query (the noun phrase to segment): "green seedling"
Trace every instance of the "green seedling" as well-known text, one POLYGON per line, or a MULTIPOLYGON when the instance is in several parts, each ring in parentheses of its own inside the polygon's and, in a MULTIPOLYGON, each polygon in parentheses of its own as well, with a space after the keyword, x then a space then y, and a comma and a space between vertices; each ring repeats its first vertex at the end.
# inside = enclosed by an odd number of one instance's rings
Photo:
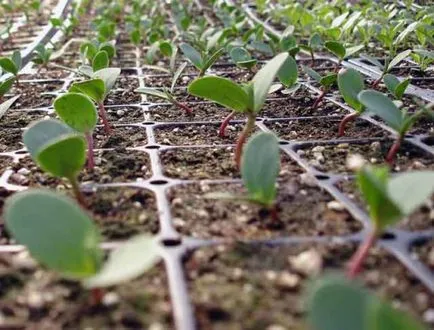
POLYGON ((61 31, 67 36, 71 34, 74 26, 73 24, 67 24, 67 23, 64 19, 54 17, 49 20, 53 27, 60 30, 61 31))
POLYGON ((90 41, 86 41, 80 45, 80 55, 83 65, 79 67, 79 72, 89 77, 91 77, 93 73, 99 70, 109 67, 110 61, 116 54, 116 49, 112 43, 106 42, 100 43, 96 41, 92 42, 90 41))
POLYGON ((81 205, 85 206, 86 204, 84 197, 80 190, 78 180, 78 175, 85 163, 86 159, 85 152, 86 148, 86 144, 84 136, 65 124, 57 120, 48 119, 35 122, 29 126, 23 135, 23 141, 32 158, 39 167, 45 171, 56 177, 66 178, 71 184, 74 194, 81 205))
POLYGON ((315 64, 315 53, 314 55, 315 50, 319 50, 323 45, 323 42, 320 35, 318 33, 314 33, 309 39, 309 41, 307 45, 300 44, 299 47, 309 53, 311 57, 311 66, 313 67, 315 64))
POLYGON ((277 191, 276 182, 280 169, 280 153, 278 141, 275 135, 271 133, 260 132, 254 135, 247 143, 242 156, 241 169, 242 181, 247 190, 247 196, 241 196, 228 193, 212 193, 205 196, 208 198, 218 199, 241 200, 257 204, 267 209, 270 213, 274 221, 278 221, 277 217, 276 202, 277 191))
POLYGON ((183 43, 179 46, 184 55, 199 71, 199 77, 204 76, 206 72, 218 59, 224 52, 224 48, 221 48, 214 52, 215 53, 200 52, 190 45, 186 43, 183 43))
POLYGON ((360 73, 356 70, 351 68, 346 69, 341 69, 337 77, 338 86, 341 94, 347 104, 353 108, 355 112, 349 114, 344 117, 340 123, 339 127, 338 136, 341 137, 345 135, 345 130, 347 123, 355 119, 363 113, 365 109, 363 105, 358 98, 359 93, 365 89, 363 78, 360 73))
POLYGON ((35 52, 33 54, 32 62, 38 65, 39 65, 39 70, 38 68, 37 75, 41 70, 43 68, 47 68, 48 65, 52 54, 52 49, 47 49, 44 45, 40 44, 35 48, 35 52))
POLYGON ((337 74, 335 73, 325 74, 327 75, 322 76, 317 72, 314 70, 306 66, 302 65, 302 68, 305 73, 311 78, 321 85, 321 92, 317 99, 315 101, 313 105, 313 109, 316 109, 322 101, 327 93, 329 91, 333 84, 335 84, 337 80, 337 74))
POLYGON ((408 78, 401 81, 395 76, 391 74, 387 74, 385 75, 384 76, 383 81, 385 85, 391 94, 397 99, 402 99, 403 96, 406 90, 410 83, 410 79, 408 78))
POLYGON ((16 79, 17 86, 19 86, 19 81, 18 77, 19 73, 22 68, 22 60, 20 51, 14 51, 12 56, 10 57, 12 58, 4 57, 0 57, 0 66, 3 70, 4 71, 13 74, 16 79))
POLYGON ((414 49, 411 55, 413 61, 417 63, 422 71, 425 72, 432 63, 434 63, 434 52, 432 51, 428 51, 424 49, 414 49))
POLYGON ((213 101, 232 110, 232 112, 222 123, 219 130, 219 135, 224 136, 225 129, 233 115, 237 112, 244 113, 247 117, 247 122, 242 132, 238 138, 235 151, 235 163, 239 169, 243 145, 254 128, 257 115, 263 106, 272 84, 280 69, 289 56, 287 53, 281 53, 272 59, 262 68, 256 74, 250 83, 241 85, 236 83, 229 79, 219 77, 211 76, 196 79, 189 85, 188 90, 190 94, 213 101))
POLYGON ((406 50, 396 55, 393 59, 389 60, 386 60, 385 66, 376 59, 376 58, 366 55, 364 55, 360 56, 370 63, 378 68, 382 71, 380 77, 373 82, 371 87, 373 88, 377 87, 387 73, 388 73, 395 67, 403 60, 409 56, 413 52, 410 50, 406 50))
POLYGON ((177 49, 175 45, 169 41, 167 40, 159 40, 152 44, 152 45, 147 52, 146 57, 147 62, 151 64, 154 63, 158 53, 159 53, 165 57, 170 59, 177 51, 177 49))
POLYGON ((345 329, 358 330, 423 330, 425 328, 408 314, 402 311, 395 310, 389 303, 377 297, 356 283, 353 283, 337 275, 331 276, 330 275, 316 281, 308 293, 307 306, 308 314, 307 316, 308 328, 312 330, 341 330, 345 329))
MULTIPOLYGON (((7 94, 12 87, 14 82, 16 78, 13 76, 8 78, 7 78, 2 81, 0 81, 0 102, 6 93, 7 94)), ((1 75, 0 77, 1 79, 1 75)))
POLYGON ((251 70, 256 66, 257 62, 245 48, 241 47, 234 47, 230 52, 230 56, 232 61, 239 67, 241 68, 245 68, 249 70, 251 70))
POLYGON ((338 62, 335 68, 335 72, 337 73, 343 60, 353 55, 358 52, 365 47, 363 46, 365 45, 360 45, 347 48, 341 43, 336 41, 327 41, 324 45, 326 49, 336 56, 338 58, 338 62))
POLYGON ((97 111, 95 105, 89 97, 83 94, 75 93, 68 93, 60 96, 55 100, 53 105, 56 113, 65 123, 78 132, 83 133, 86 138, 88 151, 87 158, 87 164, 89 169, 94 168, 93 145, 93 137, 92 135, 98 119, 97 111))
POLYGON ((357 171, 357 181, 358 187, 368 207, 372 226, 370 233, 366 236, 351 259, 348 266, 347 273, 348 278, 353 279, 360 273, 364 262, 370 250, 377 240, 384 232, 388 228, 396 224, 410 214, 426 201, 434 192, 434 171, 418 171, 399 174, 389 178, 389 167, 374 167, 370 165, 364 165, 357 171))
POLYGON ((359 101, 372 113, 378 116, 384 120, 386 124, 396 131, 398 135, 394 143, 390 149, 386 157, 386 160, 391 166, 406 134, 418 120, 425 116, 434 120, 434 114, 431 109, 434 104, 431 104, 426 107, 422 105, 420 109, 413 113, 408 113, 406 109, 400 110, 396 104, 385 95, 377 91, 372 90, 368 90, 360 93, 358 97, 359 101))
POLYGON ((121 71, 119 68, 106 68, 97 71, 92 74, 92 79, 74 83, 70 88, 68 92, 75 93, 80 93, 84 94, 88 96, 97 103, 98 109, 98 113, 104 126, 106 134, 110 134, 112 129, 108 121, 107 116, 104 105, 105 100, 108 95, 112 89, 121 71))
POLYGON ((161 260, 159 246, 155 238, 144 235, 133 237, 109 254, 108 259, 104 262, 104 252, 100 246, 101 236, 95 224, 84 211, 72 200, 56 192, 46 190, 32 189, 27 191, 15 194, 6 201, 4 209, 4 217, 7 230, 16 241, 25 246, 33 257, 44 266, 71 280, 79 281, 86 288, 91 290, 94 304, 100 303, 102 296, 102 288, 108 287, 132 280, 151 268, 161 260))
POLYGON ((192 109, 185 104, 177 100, 174 94, 174 90, 176 85, 176 83, 181 75, 187 64, 185 61, 178 69, 173 76, 171 85, 170 89, 164 87, 162 91, 155 88, 151 88, 143 87, 136 89, 136 92, 156 97, 166 101, 172 104, 188 114, 192 114, 192 109))

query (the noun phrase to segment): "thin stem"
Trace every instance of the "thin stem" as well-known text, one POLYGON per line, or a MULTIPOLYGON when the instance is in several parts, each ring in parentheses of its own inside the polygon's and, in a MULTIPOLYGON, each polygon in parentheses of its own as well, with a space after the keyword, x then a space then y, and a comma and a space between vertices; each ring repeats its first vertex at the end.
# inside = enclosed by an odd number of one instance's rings
POLYGON ((323 88, 321 92, 321 93, 316 100, 313 105, 313 109, 316 109, 319 105, 325 96, 328 90, 328 88, 323 88))
POLYGON ((399 136, 389 150, 387 155, 386 158, 386 162, 390 165, 392 166, 394 162, 394 159, 397 153, 401 146, 403 137, 401 136, 399 136))
POLYGON ((349 279, 353 279, 361 272, 363 264, 370 250, 373 246, 377 239, 377 231, 372 231, 360 245, 355 253, 352 257, 348 265, 347 276, 349 279))
POLYGON ((371 86, 372 88, 376 88, 382 80, 384 76, 384 74, 382 74, 379 78, 374 81, 371 86))
POLYGON ((104 126, 104 131, 105 129, 106 134, 111 134, 112 130, 109 123, 107 119, 105 108, 103 102, 98 102, 98 112, 102 122, 104 126))
POLYGON ((279 221, 278 217, 278 213, 276 205, 274 205, 269 209, 271 218, 273 222, 278 223, 279 221))
POLYGON ((339 69, 341 65, 342 60, 339 60, 335 67, 333 72, 336 73, 338 73, 339 69))
POLYGON ((87 153, 87 165, 88 169, 92 170, 95 164, 94 159, 93 149, 93 145, 94 145, 92 132, 86 132, 85 135, 87 142, 88 146, 87 153))
POLYGON ((104 294, 104 290, 100 288, 92 288, 91 291, 91 304, 94 306, 100 305, 102 302, 102 301, 104 294))
POLYGON ((238 139, 236 146, 235 153, 235 157, 234 155, 236 165, 239 170, 241 167, 241 158, 243 146, 254 127, 256 118, 255 114, 249 111, 248 115, 247 122, 243 130, 239 136, 238 139))
POLYGON ((359 115, 358 111, 345 116, 342 120, 339 125, 338 136, 341 137, 345 135, 345 130, 347 123, 351 121, 356 119, 359 115))
POLYGON ((225 137, 225 133, 226 129, 229 124, 231 119, 234 117, 235 113, 235 111, 232 111, 229 115, 225 117, 225 118, 222 122, 220 126, 218 136, 221 137, 225 137))
POLYGON ((312 61, 311 66, 314 67, 315 63, 315 61, 314 52, 312 51, 310 51, 311 59, 311 63, 312 61))
POLYGON ((192 114, 192 109, 186 105, 180 102, 175 99, 174 100, 173 98, 172 103, 179 108, 184 111, 189 115, 192 114))
POLYGON ((69 68, 65 66, 52 63, 49 63, 49 66, 54 67, 52 68, 63 70, 77 74, 81 75, 83 74, 78 71, 70 68, 69 68))
POLYGON ((79 203, 83 208, 87 208, 87 204, 85 198, 80 189, 78 181, 76 177, 71 177, 73 178, 69 178, 70 183, 72 187, 73 192, 76 198, 79 203))

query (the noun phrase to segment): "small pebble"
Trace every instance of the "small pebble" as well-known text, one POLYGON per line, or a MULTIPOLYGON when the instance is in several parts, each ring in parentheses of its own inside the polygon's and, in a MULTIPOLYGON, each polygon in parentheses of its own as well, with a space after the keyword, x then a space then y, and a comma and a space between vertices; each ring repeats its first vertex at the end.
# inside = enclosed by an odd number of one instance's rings
POLYGON ((26 168, 22 168, 18 170, 17 173, 23 175, 27 175, 31 173, 31 171, 26 168))
POLYGON ((425 169, 426 167, 426 165, 425 165, 419 161, 414 161, 412 167, 415 169, 425 169))
POLYGON ((178 228, 180 228, 185 227, 186 223, 183 219, 179 218, 174 218, 173 221, 174 226, 178 228))
POLYGON ((376 141, 372 143, 371 142, 370 149, 375 152, 381 151, 381 145, 379 141, 376 141))
POLYGON ((22 251, 12 256, 11 260, 14 267, 15 267, 19 269, 31 270, 36 269, 37 265, 36 261, 32 258, 28 252, 29 251, 22 251))
POLYGON ((305 155, 305 151, 301 149, 300 149, 296 151, 299 156, 301 156, 305 155))
POLYGON ((360 169, 365 165, 366 161, 360 154, 351 154, 347 157, 346 162, 346 166, 349 170, 356 171, 360 169))
POLYGON ((317 153, 322 153, 325 149, 325 147, 323 146, 316 146, 310 150, 314 153, 319 152, 317 153))
POLYGON ((171 203, 172 206, 179 206, 183 205, 183 200, 180 198, 174 198, 171 203))
POLYGON ((427 323, 434 324, 434 309, 431 308, 431 309, 426 310, 423 315, 423 320, 427 323))
POLYGON ((27 304, 30 308, 39 309, 43 308, 45 306, 45 302, 41 293, 39 292, 32 292, 28 295, 27 300, 27 304))
POLYGON ((269 326, 265 329, 268 330, 287 330, 287 328, 281 325, 275 324, 269 326))
POLYGON ((300 181, 303 184, 310 187, 314 187, 318 184, 316 184, 316 180, 314 176, 312 174, 308 173, 303 173, 299 175, 300 181))
POLYGON ((344 211, 345 209, 344 205, 338 201, 331 201, 327 203, 327 208, 331 210, 338 211, 344 211))
POLYGON ((291 266, 297 271, 305 275, 310 276, 317 276, 321 272, 322 266, 322 257, 314 248, 309 250, 305 251, 294 257, 292 256, 289 257, 288 260, 291 266))
POLYGON ((117 293, 113 292, 108 292, 103 296, 102 300, 102 304, 109 307, 117 305, 119 303, 120 299, 117 293))
POLYGON ((281 273, 278 277, 276 282, 278 286, 282 288, 291 289, 296 288, 300 283, 300 278, 299 276, 295 274, 291 274, 291 273, 286 271, 281 273))
POLYGON ((116 111, 117 116, 121 117, 125 115, 125 111, 123 110, 117 110, 117 113, 116 111))
POLYGON ((341 143, 336 146, 338 149, 347 149, 349 148, 349 144, 347 143, 341 143))

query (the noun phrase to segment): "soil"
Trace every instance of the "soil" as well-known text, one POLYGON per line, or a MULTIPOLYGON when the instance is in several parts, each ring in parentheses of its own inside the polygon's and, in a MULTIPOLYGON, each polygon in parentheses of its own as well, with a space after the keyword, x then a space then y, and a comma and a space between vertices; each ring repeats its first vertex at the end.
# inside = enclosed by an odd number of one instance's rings
MULTIPOLYGON (((324 172, 344 174, 353 174, 346 166, 346 160, 349 155, 358 154, 373 164, 384 164, 384 159, 394 140, 379 140, 373 142, 365 141, 367 142, 359 141, 356 143, 327 144, 319 145, 309 145, 300 146, 297 151, 301 157, 305 159, 315 168, 320 171, 324 172), (316 157, 318 153, 322 154, 322 159, 316 157)), ((406 142, 401 147, 395 158, 395 162, 392 170, 398 172, 419 169, 434 169, 434 156, 411 144, 406 142)))
POLYGON ((145 119, 145 112, 142 106, 111 106, 106 108, 106 110, 109 122, 122 124, 129 123, 142 123, 145 119))
MULTIPOLYGON (((240 174, 235 165, 233 151, 233 147, 217 147, 215 148, 179 148, 161 152, 160 157, 164 175, 172 178, 176 178, 188 180, 219 179, 226 179, 239 178, 240 174)), ((302 172, 301 168, 292 161, 283 153, 281 153, 282 166, 281 173, 281 177, 302 172)))
POLYGON ((136 104, 140 104, 141 102, 141 96, 133 90, 129 89, 130 90, 126 90, 118 91, 120 90, 110 92, 110 93, 107 97, 105 104, 108 105, 117 105, 136 104))
MULTIPOLYGON (((311 272, 307 274, 290 261, 305 253, 316 256, 322 263, 322 267, 318 268, 322 273, 342 271, 355 249, 354 245, 330 244, 332 245, 306 244, 278 247, 272 247, 264 245, 250 245, 238 244, 234 246, 220 246, 216 248, 206 248, 198 250, 185 262, 192 300, 196 308, 196 315, 200 329, 232 330, 245 329, 305 329, 303 318, 305 314, 305 296, 311 285, 311 278, 316 276, 311 272)), ((434 299, 426 291, 425 287, 391 255, 375 247, 366 260, 365 267, 360 280, 378 296, 392 301, 394 306, 412 314, 422 320, 423 313, 434 306, 434 299)))
POLYGON ((94 137, 94 149, 103 148, 123 148, 144 146, 147 142, 147 138, 145 128, 136 126, 117 126, 112 128, 112 133, 109 135, 106 134, 103 127, 97 127, 94 131, 93 137, 94 137))
POLYGON ((417 242, 416 244, 412 245, 411 250, 413 256, 421 261, 432 271, 434 271, 434 241, 432 238, 431 240, 422 242, 417 242))
POLYGON ((17 150, 23 148, 22 137, 22 131, 19 129, 9 129, 7 130, 0 130, 0 152, 9 152, 17 150))
POLYGON ((47 111, 39 110, 19 110, 9 109, 6 113, 0 122, 0 128, 4 129, 13 128, 23 128, 27 127, 30 123, 34 121, 43 119, 46 117, 55 117, 54 114, 49 115, 47 111))
POLYGON ((343 235, 359 231, 363 226, 346 211, 335 211, 327 208, 327 204, 334 199, 327 193, 316 187, 307 186, 301 183, 298 177, 292 177, 279 183, 279 191, 277 199, 278 220, 273 220, 267 211, 257 205, 242 200, 210 200, 205 197, 205 193, 225 191, 243 196, 247 193, 239 184, 223 184, 217 185, 205 183, 184 185, 172 188, 168 192, 174 224, 182 234, 204 239, 216 238, 237 239, 261 239, 296 235, 305 236, 343 235))

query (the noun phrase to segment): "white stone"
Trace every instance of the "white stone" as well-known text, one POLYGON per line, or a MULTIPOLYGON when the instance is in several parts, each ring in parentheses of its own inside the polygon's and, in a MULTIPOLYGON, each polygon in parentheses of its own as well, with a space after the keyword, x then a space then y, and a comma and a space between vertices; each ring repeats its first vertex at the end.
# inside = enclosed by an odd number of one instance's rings
POLYGON ((113 292, 108 292, 103 296, 102 301, 103 305, 108 306, 114 306, 118 304, 120 300, 119 296, 117 293, 113 292))
POLYGON ((265 329, 268 330, 287 330, 287 328, 281 325, 275 324, 269 326, 265 329))
POLYGON ((316 180, 314 176, 312 174, 308 173, 303 173, 299 175, 300 179, 300 182, 305 185, 310 187, 314 187, 317 186, 316 180))
POLYGON ((116 111, 117 116, 121 117, 125 115, 125 111, 123 110, 117 110, 117 113, 116 111))
POLYGON ((327 203, 327 208, 331 210, 338 211, 344 211, 345 209, 344 205, 341 203, 337 201, 331 201, 327 203))
POLYGON ((292 289, 297 287, 300 283, 300 278, 298 275, 285 271, 280 274, 277 279, 277 285, 283 288, 292 289))
POLYGON ((376 142, 371 143, 370 147, 372 151, 381 151, 381 143, 378 141, 374 141, 376 142))
POLYGON ((310 276, 316 276, 320 274, 322 267, 322 261, 323 263, 322 257, 314 248, 309 250, 305 251, 294 257, 289 257, 289 262, 292 267, 297 271, 305 275, 310 276))
POLYGON ((434 309, 431 308, 431 309, 426 310, 423 315, 423 318, 425 322, 429 323, 434 324, 434 309))
POLYGON ((27 175, 31 173, 31 171, 26 168, 22 168, 20 169, 16 172, 22 175, 27 175))
POLYGON ((27 305, 32 308, 39 309, 45 306, 45 302, 41 293, 37 292, 32 292, 28 295, 27 300, 27 305))
POLYGON ((325 149, 325 147, 323 146, 315 146, 311 151, 315 153, 317 152, 322 153, 325 149))
POLYGON ((26 269, 31 270, 36 269, 37 265, 36 261, 32 258, 28 252, 29 251, 22 251, 12 256, 11 260, 14 267, 18 268, 19 269, 26 269))
POLYGON ((346 160, 346 167, 351 170, 354 171, 356 171, 360 169, 365 165, 366 161, 360 154, 352 154, 348 156, 346 160))

